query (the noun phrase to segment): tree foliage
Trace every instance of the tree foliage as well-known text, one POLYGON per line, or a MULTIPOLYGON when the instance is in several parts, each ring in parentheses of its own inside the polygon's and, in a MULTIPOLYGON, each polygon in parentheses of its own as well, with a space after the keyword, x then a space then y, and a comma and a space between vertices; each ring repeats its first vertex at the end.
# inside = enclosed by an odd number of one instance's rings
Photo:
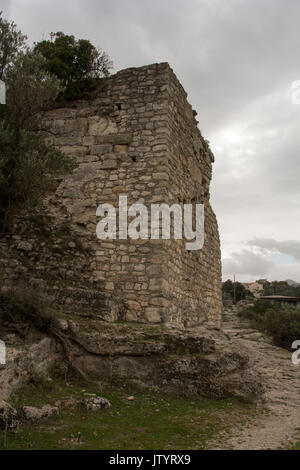
POLYGON ((34 129, 37 127, 37 122, 39 114, 48 109, 51 104, 56 98, 63 88, 59 80, 53 75, 45 71, 45 60, 42 55, 27 48, 25 52, 21 51, 16 57, 12 65, 8 67, 6 74, 7 102, 7 111, 9 115, 10 123, 19 128, 34 129))
POLYGON ((0 79, 4 79, 7 67, 11 64, 16 55, 25 44, 26 37, 17 28, 16 23, 7 21, 3 17, 3 13, 1 10, 0 15, 0 79))
MULTIPOLYGON (((6 65, 5 72, 5 79, 7 90, 7 105, 1 106, 0 125, 0 232, 6 231, 12 228, 14 216, 19 211, 26 209, 40 201, 44 192, 48 188, 53 172, 60 171, 68 171, 72 166, 72 162, 69 157, 59 151, 53 146, 46 143, 43 135, 38 132, 42 112, 47 109, 56 98, 63 88, 58 78, 45 70, 45 60, 41 54, 28 48, 24 50, 24 44, 19 43, 19 49, 15 50, 12 62, 6 65)), ((4 55, 5 44, 0 43, 0 57, 4 55)), ((14 24, 10 23, 12 37, 16 29, 14 24)), ((8 24, 4 20, 0 19, 0 23, 8 24)))
POLYGON ((238 302, 245 299, 247 297, 253 297, 253 296, 250 291, 247 290, 244 286, 244 285, 238 282, 234 283, 229 279, 223 283, 222 288, 223 297, 231 299, 234 302, 238 302))
POLYGON ((107 54, 93 46, 90 41, 82 39, 76 40, 74 36, 65 34, 60 32, 50 34, 51 39, 38 42, 35 46, 35 51, 40 52, 46 60, 46 70, 60 79, 66 88, 65 95, 65 99, 73 99, 79 97, 82 93, 93 85, 94 79, 108 76, 112 67, 112 62, 107 54))
POLYGON ((72 166, 70 159, 52 146, 47 145, 42 137, 36 133, 28 130, 20 129, 18 130, 7 123, 2 121, 0 124, 0 221, 2 230, 11 229, 14 216, 17 212, 33 206, 39 202, 45 191, 49 188, 51 181, 50 174, 60 170, 66 170, 72 166))
POLYGON ((284 281, 274 281, 260 280, 257 282, 260 282, 263 286, 263 292, 260 294, 265 296, 274 295, 291 296, 300 297, 300 286, 296 285, 289 285, 288 282, 284 281))

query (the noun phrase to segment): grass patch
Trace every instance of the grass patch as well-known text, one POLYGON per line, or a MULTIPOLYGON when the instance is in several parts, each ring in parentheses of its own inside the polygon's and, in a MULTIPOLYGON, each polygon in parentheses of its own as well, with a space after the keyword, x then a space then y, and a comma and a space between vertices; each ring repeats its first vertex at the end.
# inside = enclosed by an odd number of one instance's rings
MULTIPOLYGON (((74 381, 68 383, 61 377, 50 382, 30 383, 15 396, 12 404, 19 410, 25 405, 39 406, 46 404, 54 404, 64 398, 76 400, 78 404, 61 412, 59 416, 51 417, 34 424, 24 422, 19 429, 8 433, 6 449, 96 449, 109 450, 118 449, 122 450, 139 449, 206 449, 209 439, 222 439, 222 433, 245 420, 249 420, 256 413, 253 407, 234 400, 220 400, 175 398, 165 394, 149 391, 139 391, 126 387, 107 385, 101 393, 92 386, 83 387, 74 381), (95 393, 109 399, 112 404, 111 408, 97 412, 87 412, 82 405, 83 398, 87 397, 87 393, 95 393), (132 394, 136 398, 132 401, 127 400, 132 394)), ((3 448, 3 439, 1 435, 0 440, 0 449, 3 448)))

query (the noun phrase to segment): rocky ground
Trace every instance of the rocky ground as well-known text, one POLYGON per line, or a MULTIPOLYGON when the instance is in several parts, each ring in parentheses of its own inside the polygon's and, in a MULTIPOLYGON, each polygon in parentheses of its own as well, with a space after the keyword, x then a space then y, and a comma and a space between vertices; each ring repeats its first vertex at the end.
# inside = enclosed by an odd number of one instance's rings
POLYGON ((265 390, 265 405, 270 413, 258 413, 256 419, 247 425, 230 433, 221 444, 212 443, 212 447, 219 447, 231 449, 268 449, 289 448, 297 438, 297 432, 299 440, 300 418, 300 365, 293 365, 291 358, 291 352, 274 346, 269 339, 256 330, 252 329, 249 321, 240 319, 237 314, 238 309, 225 309, 223 323, 225 333, 230 337, 233 343, 249 356, 251 367, 261 374, 265 390))
POLYGON ((248 357, 232 345, 231 341, 220 329, 208 326, 189 330, 178 330, 161 326, 121 323, 109 323, 98 319, 67 315, 65 319, 61 319, 52 336, 56 341, 45 338, 38 338, 34 344, 9 344, 9 334, 5 339, 7 346, 7 363, 0 371, 0 398, 5 400, 25 383, 31 368, 48 371, 55 362, 65 360, 85 378, 87 375, 97 382, 123 382, 139 387, 148 387, 178 395, 217 398, 235 397, 248 402, 256 401, 264 394, 259 375, 249 368, 248 357), (48 358, 54 359, 50 365, 48 358))
MULTIPOLYGON (((201 397, 208 397, 218 410, 219 400, 231 397, 254 402, 247 420, 244 412, 234 412, 235 418, 226 417, 227 426, 200 445, 210 449, 268 449, 289 448, 299 439, 300 419, 300 366, 292 365, 291 352, 274 346, 270 339, 251 327, 249 322, 238 317, 239 306, 224 310, 223 331, 213 327, 209 327, 183 331, 155 326, 118 323, 109 323, 96 319, 88 319, 67 315, 60 322, 59 336, 64 338, 69 349, 69 359, 79 368, 97 381, 97 391, 103 393, 108 382, 131 384, 137 390, 149 390, 150 395, 159 393, 176 394, 183 403, 196 399, 195 407, 201 404, 201 397), (104 389, 100 386, 104 378, 104 389)), ((64 358, 62 344, 53 339, 36 336, 25 345, 15 334, 4 337, 7 344, 7 364, 0 369, 0 414, 10 413, 13 422, 19 418, 4 400, 8 400, 11 395, 26 383, 36 368, 46 373, 64 358)), ((196 429, 194 442, 189 444, 190 448, 197 448, 196 429)), ((214 422, 219 417, 215 414, 210 418, 214 422)), ((24 415, 28 410, 27 406, 20 411, 24 415)), ((25 401, 25 405, 35 405, 34 399, 31 404, 25 401)), ((201 422, 197 431, 202 432, 201 422)))

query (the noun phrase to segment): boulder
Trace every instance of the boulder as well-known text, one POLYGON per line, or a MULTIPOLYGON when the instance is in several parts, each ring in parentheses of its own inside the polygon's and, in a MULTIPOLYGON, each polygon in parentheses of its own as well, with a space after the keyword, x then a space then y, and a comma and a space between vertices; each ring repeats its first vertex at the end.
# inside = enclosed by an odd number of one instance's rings
POLYGON ((32 251, 33 247, 33 246, 30 242, 26 241, 20 241, 17 247, 18 250, 21 251, 25 251, 27 252, 32 251))
POLYGON ((43 407, 39 408, 28 406, 23 406, 22 410, 26 419, 32 421, 38 421, 44 418, 53 416, 59 414, 59 408, 55 406, 45 405, 43 407))
POLYGON ((108 408, 112 406, 110 402, 105 398, 101 397, 89 397, 91 398, 87 398, 84 400, 84 404, 88 412, 89 411, 96 411, 100 409, 103 409, 108 408))

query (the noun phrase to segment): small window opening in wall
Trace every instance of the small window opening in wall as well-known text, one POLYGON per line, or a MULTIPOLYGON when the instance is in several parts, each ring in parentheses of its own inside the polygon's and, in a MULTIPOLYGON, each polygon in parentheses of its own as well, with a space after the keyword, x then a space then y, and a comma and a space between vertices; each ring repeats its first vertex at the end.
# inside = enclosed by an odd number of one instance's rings
POLYGON ((134 162, 138 161, 137 160, 137 159, 134 155, 132 158, 133 163, 134 162))
POLYGON ((121 104, 117 104, 117 107, 119 111, 122 109, 122 105, 121 104))

